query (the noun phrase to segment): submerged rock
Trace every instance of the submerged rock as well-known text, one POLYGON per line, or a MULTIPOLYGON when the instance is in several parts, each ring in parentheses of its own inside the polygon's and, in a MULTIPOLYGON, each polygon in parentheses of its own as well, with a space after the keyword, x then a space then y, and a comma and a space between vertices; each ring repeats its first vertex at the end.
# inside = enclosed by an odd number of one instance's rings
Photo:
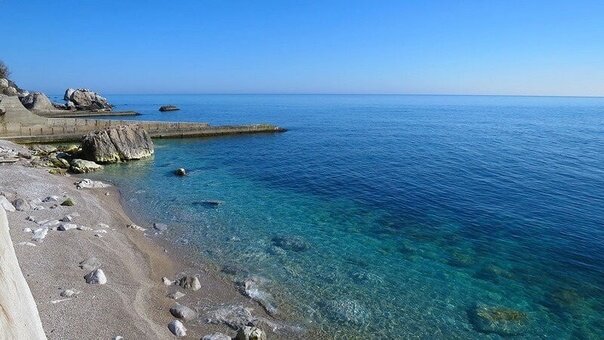
POLYGON ((258 277, 251 277, 239 283, 239 286, 241 293, 248 297, 257 302, 271 315, 275 315, 277 312, 276 304, 272 295, 266 291, 261 289, 261 285, 267 282, 266 280, 258 277))
POLYGON ((340 322, 348 323, 357 324, 364 322, 369 317, 369 313, 358 301, 354 300, 331 300, 326 302, 323 306, 327 317, 333 320, 340 322))
POLYGON ((505 307, 497 306, 487 306, 479 303, 470 313, 470 320, 476 329, 481 332, 498 334, 504 336, 521 335, 527 331, 529 320, 527 313, 517 310, 505 307))
POLYGON ((114 163, 123 161, 134 160, 150 157, 154 152, 154 144, 149 135, 142 126, 136 125, 123 125, 89 133, 82 140, 82 154, 85 159, 101 163, 114 163))
POLYGON ((190 308, 186 306, 177 303, 177 304, 170 308, 170 313, 175 317, 183 320, 188 321, 195 319, 197 316, 197 312, 190 308))
POLYGON ((182 337, 186 336, 186 332, 187 330, 180 320, 174 320, 169 323, 168 328, 174 335, 178 337, 182 337))
POLYGON ((306 250, 310 249, 310 244, 303 238, 299 236, 283 235, 281 236, 277 236, 273 237, 272 242, 275 246, 279 247, 286 250, 290 250, 298 252, 306 251, 306 250))
POLYGON ((154 223, 153 226, 154 229, 160 232, 163 232, 168 230, 168 226, 166 224, 160 223, 154 223))
POLYGON ((244 327, 239 329, 239 330, 235 338, 237 340, 266 340, 267 338, 266 333, 259 328, 255 327, 252 327, 246 326, 244 327))
POLYGON ((107 283, 107 279, 102 269, 96 269, 91 272, 84 277, 87 283, 90 284, 105 284, 107 283))
POLYGON ((215 200, 202 200, 204 201, 200 201, 194 202, 191 204, 196 205, 204 206, 210 208, 214 208, 219 206, 223 204, 224 202, 225 201, 215 200))

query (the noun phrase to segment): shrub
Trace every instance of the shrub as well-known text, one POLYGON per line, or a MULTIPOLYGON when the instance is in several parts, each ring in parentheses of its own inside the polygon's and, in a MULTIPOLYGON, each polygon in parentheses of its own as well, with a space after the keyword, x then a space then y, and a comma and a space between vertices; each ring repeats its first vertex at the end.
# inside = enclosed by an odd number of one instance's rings
POLYGON ((8 79, 10 72, 8 68, 5 63, 0 60, 0 78, 3 78, 8 79))

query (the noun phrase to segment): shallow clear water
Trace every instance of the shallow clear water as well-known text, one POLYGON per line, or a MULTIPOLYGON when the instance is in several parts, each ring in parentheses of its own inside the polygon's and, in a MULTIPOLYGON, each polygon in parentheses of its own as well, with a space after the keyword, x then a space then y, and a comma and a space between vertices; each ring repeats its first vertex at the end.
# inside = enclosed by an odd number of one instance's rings
POLYGON ((155 159, 111 166, 95 176, 120 184, 130 208, 147 221, 162 221, 172 226, 166 237, 192 248, 215 263, 241 269, 236 276, 252 274, 271 280, 262 287, 272 294, 280 314, 297 314, 297 321, 310 328, 319 328, 334 337, 407 338, 499 338, 501 333, 490 333, 475 322, 472 311, 477 304, 510 308, 522 312, 522 336, 529 338, 596 338, 604 333, 604 158, 604 98, 568 98, 405 96, 330 96, 207 95, 133 96, 108 96, 120 108, 144 113, 135 119, 201 121, 217 124, 271 122, 290 129, 282 134, 157 141, 155 159), (183 110, 170 113, 156 112, 159 105, 176 104, 183 110), (299 236, 292 248, 280 242, 279 236, 299 236), (174 168, 185 167, 191 174, 183 179, 172 175, 174 168), (207 206, 202 200, 223 200, 218 207, 207 206))

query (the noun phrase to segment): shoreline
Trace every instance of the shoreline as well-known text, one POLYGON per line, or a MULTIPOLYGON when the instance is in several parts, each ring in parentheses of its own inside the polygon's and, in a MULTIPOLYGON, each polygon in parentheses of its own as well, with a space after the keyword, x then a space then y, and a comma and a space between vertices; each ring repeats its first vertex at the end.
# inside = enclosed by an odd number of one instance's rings
MULTIPOLYGON (((29 160, 21 158, 17 163, 0 165, 2 192, 10 201, 20 198, 44 209, 8 212, 10 232, 20 266, 36 302, 47 338, 113 338, 119 336, 126 338, 167 338, 173 336, 168 329, 168 323, 175 319, 168 310, 177 303, 166 295, 179 291, 186 295, 177 302, 196 310, 197 318, 183 322, 187 330, 187 338, 199 338, 217 332, 233 337, 242 323, 253 323, 265 331, 270 338, 291 338, 296 336, 273 333, 281 321, 268 315, 258 303, 242 295, 235 285, 217 270, 208 265, 199 265, 179 255, 179 250, 153 236, 153 231, 147 227, 145 232, 128 228, 132 221, 122 201, 123 197, 117 187, 98 189, 76 189, 74 183, 85 177, 78 176, 60 176, 48 174, 48 168, 29 168, 29 160), (46 220, 57 220, 67 215, 73 215, 73 222, 83 228, 64 231, 50 229, 41 242, 32 241, 32 233, 46 220), (88 271, 79 268, 78 263, 91 257, 97 257, 107 277, 107 285, 87 284, 84 278, 88 271), (167 286, 162 283, 162 276, 175 280, 185 275, 198 276, 202 289, 192 291, 173 285, 167 286), (72 207, 61 206, 59 201, 42 202, 46 197, 58 196, 58 200, 70 197, 77 203, 72 207), (69 289, 80 293, 67 299, 60 294, 69 289), (236 312, 249 314, 243 318, 236 312)), ((0 147, 22 150, 26 148, 7 142, 0 142, 0 147)))

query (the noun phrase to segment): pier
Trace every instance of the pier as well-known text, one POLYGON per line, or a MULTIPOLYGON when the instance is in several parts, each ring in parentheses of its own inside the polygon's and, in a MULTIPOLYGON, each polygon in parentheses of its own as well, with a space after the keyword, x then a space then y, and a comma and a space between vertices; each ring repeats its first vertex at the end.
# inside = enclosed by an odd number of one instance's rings
POLYGON ((6 112, 0 115, 0 139, 8 140, 19 143, 42 143, 65 142, 77 142, 81 140, 82 136, 90 132, 114 126, 125 125, 142 125, 152 138, 178 138, 201 137, 242 134, 271 133, 283 132, 287 130, 271 124, 234 125, 224 126, 212 126, 207 123, 143 121, 76 118, 49 118, 34 114, 25 108, 17 97, 12 97, 0 95, 0 112, 6 112))

